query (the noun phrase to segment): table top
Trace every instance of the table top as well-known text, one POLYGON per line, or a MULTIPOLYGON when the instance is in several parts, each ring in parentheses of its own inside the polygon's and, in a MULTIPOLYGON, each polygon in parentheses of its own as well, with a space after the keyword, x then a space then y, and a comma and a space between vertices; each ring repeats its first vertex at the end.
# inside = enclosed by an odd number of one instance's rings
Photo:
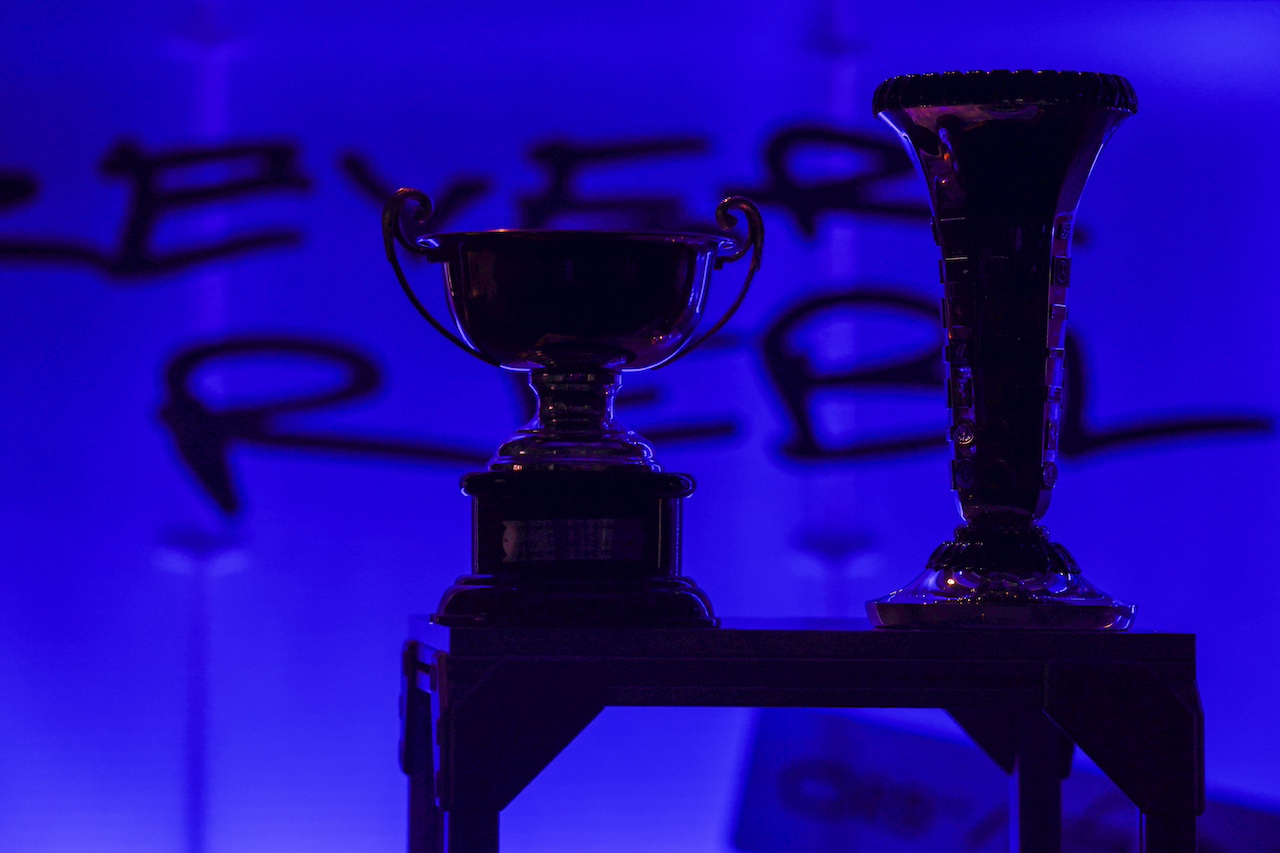
POLYGON ((551 627, 527 628, 444 628, 429 623, 426 617, 412 619, 411 637, 434 649, 446 651, 452 656, 487 658, 501 657, 720 658, 823 658, 1041 660, 1195 661, 1195 635, 1146 631, 1059 631, 994 628, 943 630, 892 629, 874 628, 865 620, 729 620, 719 628, 551 627))

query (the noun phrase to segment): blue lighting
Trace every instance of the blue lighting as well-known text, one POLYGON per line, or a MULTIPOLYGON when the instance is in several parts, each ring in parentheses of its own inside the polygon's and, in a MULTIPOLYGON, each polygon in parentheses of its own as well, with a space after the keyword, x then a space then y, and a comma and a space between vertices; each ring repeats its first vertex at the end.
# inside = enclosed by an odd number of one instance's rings
MULTIPOLYGON (((10 1, 1 14, 0 339, 3 470, 0 517, 0 851, 240 853, 403 849, 406 783, 396 764, 398 661, 409 615, 432 612, 443 590, 470 566, 470 506, 457 484, 528 418, 523 380, 468 359, 431 330, 404 300, 381 252, 379 209, 398 186, 431 192, 442 231, 519 227, 686 228, 711 224, 720 198, 737 192, 759 200, 770 234, 764 265, 749 298, 718 340, 668 370, 625 376, 617 417, 656 443, 663 468, 698 479, 685 511, 684 565, 725 617, 858 617, 864 602, 910 580, 959 520, 949 488, 936 259, 922 187, 891 131, 869 113, 873 86, 895 73, 974 68, 1080 68, 1129 76, 1141 108, 1106 146, 1079 207, 1069 325, 1080 367, 1048 526, 1101 588, 1139 606, 1138 629, 1197 633, 1210 788, 1280 812, 1280 657, 1272 653, 1280 603, 1268 584, 1280 511, 1280 399, 1274 245, 1280 229, 1280 176, 1268 149, 1280 133, 1280 4, 1264 2, 865 3, 469 3, 332 6, 219 0, 77 4, 10 1), (184 358, 198 361, 185 384, 171 383, 184 358)), ((611 709, 504 815, 504 851, 733 850, 739 799, 760 730, 751 710, 611 709)), ((446 317, 435 266, 405 263, 420 292, 446 317)), ((725 267, 711 288, 713 317, 733 298, 745 265, 725 267)), ((919 717, 886 715, 874 721, 905 732, 919 717)), ((805 743, 810 716, 785 718, 805 743)))

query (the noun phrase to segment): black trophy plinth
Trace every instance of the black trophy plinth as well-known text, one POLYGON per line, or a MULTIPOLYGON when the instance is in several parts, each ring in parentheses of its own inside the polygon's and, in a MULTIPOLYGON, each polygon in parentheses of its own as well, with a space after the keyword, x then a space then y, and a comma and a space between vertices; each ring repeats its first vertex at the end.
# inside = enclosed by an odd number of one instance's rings
POLYGON ((596 471, 563 470, 495 471, 468 474, 463 480, 463 491, 473 498, 473 571, 448 588, 432 620, 447 627, 588 626, 710 627, 718 624, 706 595, 693 581, 680 576, 680 533, 682 501, 694 491, 693 479, 685 475, 655 472, 643 467, 618 467, 596 471))

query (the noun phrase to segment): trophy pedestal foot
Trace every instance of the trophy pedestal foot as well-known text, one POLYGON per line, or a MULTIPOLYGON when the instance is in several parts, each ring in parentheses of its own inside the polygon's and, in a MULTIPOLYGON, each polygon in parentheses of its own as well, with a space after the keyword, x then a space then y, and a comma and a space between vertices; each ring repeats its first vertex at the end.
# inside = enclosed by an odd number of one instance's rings
POLYGON ((867 603, 868 618, 879 628, 947 628, 986 627, 1055 630, 1125 630, 1132 625, 1137 607, 1113 598, 1092 586, 1081 574, 1078 565, 1063 546, 1049 541, 1045 528, 1033 526, 1022 529, 985 529, 965 524, 958 527, 955 540, 941 544, 932 555, 924 572, 906 587, 867 603))
POLYGON ((597 471, 553 470, 493 471, 464 476, 462 490, 473 498, 473 573, 462 577, 446 592, 432 621, 448 627, 625 625, 659 627, 712 627, 718 623, 706 594, 692 581, 679 575, 681 501, 693 492, 693 480, 685 475, 660 473, 640 467, 619 467, 597 471))
POLYGON ((1044 600, 1025 604, 989 603, 950 599, 933 599, 903 590, 867 603, 867 616, 875 627, 916 629, 1003 628, 1053 630, 1126 630, 1133 621, 1136 606, 1103 597, 1099 602, 1081 602, 1044 600))
POLYGON ((526 428, 501 446, 489 464, 490 470, 509 472, 541 470, 599 470, 627 466, 656 471, 659 467, 653 460, 653 447, 631 430, 614 429, 550 432, 534 428, 526 428))

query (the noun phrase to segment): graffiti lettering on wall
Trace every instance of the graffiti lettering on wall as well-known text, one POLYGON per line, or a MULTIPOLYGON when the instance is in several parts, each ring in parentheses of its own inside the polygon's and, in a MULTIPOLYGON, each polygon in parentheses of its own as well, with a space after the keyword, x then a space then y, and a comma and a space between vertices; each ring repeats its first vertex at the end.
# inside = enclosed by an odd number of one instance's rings
MULTIPOLYGON (((286 227, 264 229, 212 242, 163 251, 156 248, 152 239, 164 215, 204 205, 223 205, 240 197, 269 193, 307 190, 311 183, 298 169, 296 147, 290 144, 258 143, 181 150, 160 154, 148 154, 132 142, 121 142, 109 151, 100 164, 100 173, 127 181, 130 193, 117 248, 112 252, 77 241, 37 238, 0 240, 0 259, 88 265, 116 279, 166 274, 252 252, 297 246, 303 241, 300 230, 286 227), (206 178, 211 169, 221 173, 216 181, 206 178)), ((24 194, 14 202, 33 200, 39 184, 30 176, 22 175, 24 194)))
MULTIPOLYGON (((488 455, 482 447, 457 447, 431 441, 409 441, 282 429, 277 420, 282 416, 342 406, 372 394, 383 385, 382 373, 373 357, 352 346, 329 340, 291 337, 237 337, 201 344, 180 353, 166 366, 166 399, 161 414, 182 458, 207 495, 229 514, 237 511, 242 503, 232 475, 231 451, 239 444, 337 454, 360 454, 451 466, 484 464, 488 455), (346 382, 339 387, 248 406, 216 409, 192 389, 192 377, 201 367, 248 356, 258 360, 299 359, 340 365, 346 369, 346 382)), ((843 394, 936 392, 941 409, 942 359, 940 347, 903 354, 898 360, 826 374, 817 373, 804 354, 784 344, 799 326, 839 309, 879 310, 887 307, 903 311, 927 328, 937 328, 936 305, 902 290, 856 289, 802 298, 776 318, 764 331, 759 349, 788 427, 777 448, 783 457, 797 463, 873 460, 940 449, 946 440, 939 429, 928 427, 898 435, 872 437, 848 436, 840 445, 822 441, 816 428, 816 392, 834 390, 843 394)), ((1207 435, 1267 433, 1273 428, 1270 418, 1248 415, 1194 416, 1156 420, 1105 430, 1088 425, 1084 358, 1077 341, 1069 336, 1061 453, 1066 459, 1131 444, 1207 435)), ((644 428, 646 437, 664 446, 734 437, 742 431, 739 419, 732 412, 717 420, 644 428)), ((622 401, 631 409, 656 402, 660 392, 648 387, 622 401)))
MULTIPOLYGON (((815 422, 820 394, 832 392, 847 394, 935 392, 939 400, 944 386, 942 348, 938 342, 869 365, 824 372, 815 367, 813 354, 797 342, 797 332, 808 329, 810 339, 822 339, 822 325, 852 313, 896 312, 928 332, 939 328, 938 302, 922 298, 904 288, 860 286, 827 294, 807 295, 777 316, 764 331, 760 348, 767 374, 787 417, 789 432, 780 449, 784 456, 796 462, 869 459, 938 448, 944 441, 941 430, 933 427, 881 437, 850 436, 837 443, 821 436, 815 422)), ((1059 452, 1067 459, 1135 443, 1205 435, 1268 433, 1273 428, 1270 417, 1252 415, 1198 415, 1150 420, 1117 428, 1101 429, 1091 426, 1086 419, 1089 373, 1078 335, 1068 331, 1064 377, 1064 404, 1059 452)))
MULTIPOLYGON (((299 144, 291 142, 260 141, 149 152, 133 141, 120 141, 107 152, 97 167, 101 176, 126 182, 128 194, 118 245, 112 250, 61 237, 0 237, 0 262, 53 263, 91 267, 115 279, 148 279, 251 253, 299 247, 304 236, 297 227, 273 227, 174 249, 158 250, 153 239, 165 216, 201 208, 222 210, 226 205, 283 193, 310 191, 315 181, 301 172, 299 144)), ((802 125, 780 131, 765 146, 766 181, 758 188, 742 190, 765 204, 788 211, 806 235, 815 236, 820 215, 838 212, 926 221, 929 210, 921 203, 880 201, 881 183, 912 171, 909 159, 892 144, 868 134, 802 125), (806 149, 841 149, 867 156, 869 161, 854 173, 825 181, 808 181, 795 174, 793 158, 806 149)), ((658 158, 703 155, 710 151, 710 141, 701 137, 662 137, 592 145, 564 140, 533 145, 528 156, 546 177, 542 191, 518 199, 522 227, 550 227, 573 217, 590 217, 595 226, 645 230, 685 228, 701 224, 684 214, 681 200, 675 195, 584 196, 578 189, 579 178, 594 169, 624 167, 658 158)), ((443 225, 472 202, 494 191, 495 179, 483 176, 456 176, 436 189, 435 226, 443 225)), ((366 155, 350 150, 338 156, 338 171, 359 191, 380 206, 396 187, 381 177, 366 155)), ((41 186, 36 175, 13 170, 0 173, 0 212, 35 204, 41 186)))
POLYGON ((165 373, 166 397, 160 415, 171 434, 180 456, 205 493, 226 513, 238 512, 242 501, 232 473, 231 450, 239 444, 343 454, 384 456, 431 463, 479 465, 485 461, 485 455, 474 450, 429 442, 415 442, 293 430, 282 427, 278 419, 287 415, 317 411, 362 399, 376 392, 382 384, 382 373, 368 355, 337 342, 295 337, 237 337, 192 347, 181 352, 168 364, 165 373), (247 405, 216 408, 200 396, 192 385, 198 371, 211 365, 244 358, 261 359, 300 359, 343 367, 343 382, 335 387, 247 405))
MULTIPOLYGON (((232 474, 231 453, 239 445, 393 457, 448 466, 482 464, 487 454, 480 448, 456 447, 444 443, 304 432, 280 426, 280 417, 341 406, 374 393, 382 384, 382 373, 371 355, 338 341, 293 336, 232 337, 200 343, 177 354, 165 367, 166 397, 161 414, 183 461, 207 495, 226 513, 238 512, 243 498, 232 474), (345 385, 256 405, 217 408, 192 389, 192 375, 211 364, 250 357, 256 361, 300 358, 343 368, 345 385)), ((872 394, 941 394, 944 366, 937 338, 937 306, 906 287, 862 284, 819 294, 807 293, 782 309, 757 338, 738 336, 733 344, 757 351, 787 425, 777 451, 793 463, 869 460, 938 449, 945 440, 937 425, 876 434, 832 434, 817 427, 824 399, 872 394), (888 312, 919 328, 928 344, 870 364, 824 369, 812 348, 843 317, 888 312)), ((126 182, 128 197, 117 245, 109 250, 64 237, 0 237, 0 262, 90 266, 117 282, 141 283, 238 256, 298 248, 305 236, 297 226, 278 225, 174 247, 161 245, 155 233, 168 216, 191 210, 221 211, 262 198, 310 191, 316 182, 300 170, 300 146, 291 142, 263 141, 153 152, 127 140, 112 147, 98 165, 101 175, 126 182)), ((804 237, 819 238, 822 222, 831 216, 859 216, 918 229, 930 216, 925 203, 894 199, 891 184, 913 173, 913 165, 897 144, 876 135, 817 125, 796 125, 774 132, 762 148, 762 178, 757 186, 729 187, 790 218, 804 237), (802 164, 810 154, 831 155, 844 171, 813 177, 802 164)), ((711 147, 703 137, 671 136, 597 143, 556 140, 532 145, 527 154, 545 177, 540 191, 515 198, 522 227, 561 227, 587 221, 598 227, 641 230, 713 228, 688 215, 678 194, 583 194, 579 183, 600 169, 623 170, 663 158, 705 156, 711 147)), ((1065 458, 1131 444, 1194 436, 1271 432, 1271 418, 1247 414, 1197 415, 1100 430, 1087 424, 1088 369, 1080 339, 1068 336, 1066 394, 1060 449, 1065 458)), ((435 227, 441 227, 496 189, 494 176, 455 175, 436 188, 435 227)), ((660 425, 644 430, 648 437, 663 444, 723 439, 741 434, 741 417, 731 411, 711 421, 660 425)), ((337 170, 363 198, 379 206, 394 189, 365 154, 352 150, 337 157, 337 170)), ((39 194, 39 178, 21 171, 0 171, 0 213, 33 205, 39 194)), ((655 403, 662 393, 650 385, 627 393, 630 407, 655 403)), ((527 407, 528 392, 513 384, 527 407)))
POLYGON ((929 220, 929 208, 921 202, 886 200, 886 184, 915 172, 911 161, 896 142, 861 133, 822 126, 803 125, 784 129, 773 136, 766 145, 764 153, 765 179, 760 187, 736 189, 732 192, 750 196, 759 203, 782 208, 793 217, 802 233, 811 238, 817 235, 820 217, 836 213, 867 215, 890 220, 905 220, 914 226, 929 220), (823 180, 806 179, 797 174, 796 157, 813 150, 857 154, 865 158, 849 174, 823 180))

